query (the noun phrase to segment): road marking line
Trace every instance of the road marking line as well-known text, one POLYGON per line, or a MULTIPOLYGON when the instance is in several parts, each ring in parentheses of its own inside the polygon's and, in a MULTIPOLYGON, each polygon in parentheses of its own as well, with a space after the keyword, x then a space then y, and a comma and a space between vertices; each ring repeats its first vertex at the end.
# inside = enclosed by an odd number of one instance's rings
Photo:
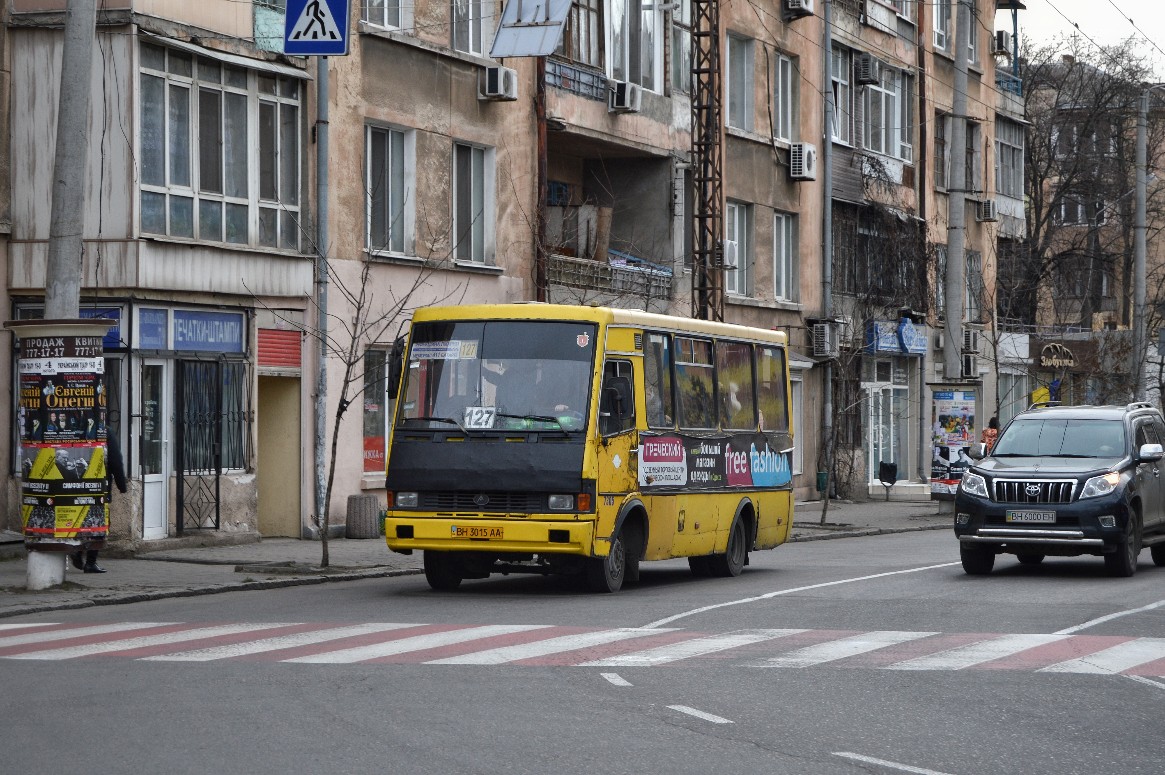
POLYGON ((802 668, 843 659, 922 638, 929 637, 940 634, 936 632, 874 631, 802 648, 783 656, 768 659, 762 664, 766 667, 802 668))
POLYGON ((603 659, 580 663, 579 667, 616 666, 651 666, 669 663, 683 659, 722 651, 745 645, 766 641, 804 632, 804 629, 760 629, 758 630, 746 630, 692 639, 687 641, 614 656, 603 659))
POLYGON ((58 623, 46 622, 40 622, 36 623, 10 623, 0 624, 0 630, 5 630, 31 628, 40 627, 54 626, 58 623))
POLYGON ((1133 680, 1153 687, 1165 691, 1165 683, 1160 682, 1152 679, 1134 675, 1130 675, 1125 677, 1127 677, 1133 680))
POLYGON ((44 643, 81 637, 104 635, 154 627, 164 627, 178 624, 171 622, 129 622, 115 624, 88 626, 83 626, 70 629, 47 632, 35 632, 17 636, 0 637, 0 648, 24 645, 36 643, 44 643))
POLYGON ((878 765, 920 775, 948 775, 950 774, 934 770, 915 767, 895 762, 880 759, 849 752, 834 752, 833 755, 866 763, 878 765))
POLYGON ((728 719, 698 710, 687 706, 679 705, 671 705, 667 708, 683 713, 717 724, 731 724, 735 722, 728 719))
POLYGON ((886 669, 899 670, 959 670, 1012 655, 1039 646, 1065 639, 1068 635, 1046 634, 1012 634, 1001 636, 889 665, 886 669))
POLYGON ((756 596, 734 600, 702 607, 668 617, 645 625, 648 628, 660 627, 680 619, 720 608, 766 600, 780 596, 845 584, 954 566, 959 565, 959 562, 952 562, 881 573, 858 577, 827 582, 771 592, 756 596))
POLYGON ((1165 605, 1165 599, 1145 606, 1121 611, 1097 618, 1084 623, 1057 631, 1056 634, 1071 634, 1114 619, 1137 613, 1154 609, 1165 605))
POLYGON ((563 636, 521 644, 501 647, 426 662, 423 664, 502 664, 508 662, 537 657, 630 639, 660 634, 660 630, 653 630, 638 628, 621 628, 614 630, 609 630, 563 636))
POLYGON ((609 682, 614 685, 624 687, 632 687, 632 684, 615 673, 601 673, 600 675, 609 682))
POLYGON ((210 661, 316 644, 344 638, 413 627, 414 624, 388 623, 347 626, 285 635, 252 641, 161 655, 143 657, 141 661, 210 661))
POLYGON ((1036 672, 1099 674, 1115 674, 1135 667, 1139 665, 1165 657, 1165 638, 1139 638, 1094 653, 1087 656, 1050 665, 1036 672))
POLYGON ((494 636, 543 629, 550 625, 485 625, 403 638, 367 645, 318 654, 304 656, 280 661, 287 663, 302 663, 327 664, 350 663, 466 642, 494 636))
POLYGON ((33 659, 62 660, 165 645, 193 640, 231 635, 287 626, 286 624, 262 623, 264 624, 239 624, 205 627, 117 640, 103 643, 90 643, 77 646, 22 653, 8 657, 12 659, 33 659))

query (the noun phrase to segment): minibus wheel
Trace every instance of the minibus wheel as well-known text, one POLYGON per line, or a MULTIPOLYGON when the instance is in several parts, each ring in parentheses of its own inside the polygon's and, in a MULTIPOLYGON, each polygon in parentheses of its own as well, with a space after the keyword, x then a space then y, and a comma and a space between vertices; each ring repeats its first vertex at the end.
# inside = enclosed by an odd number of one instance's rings
POLYGON ((460 561, 449 552, 430 550, 425 550, 423 560, 425 577, 431 588, 437 591, 451 591, 457 589, 462 581, 463 573, 460 561))
POLYGON ((603 593, 610 593, 617 592, 622 586, 625 577, 627 552, 623 532, 621 529, 612 539, 610 550, 607 556, 588 559, 585 573, 588 587, 593 591, 603 593))
POLYGON ((713 555, 707 558, 710 569, 713 575, 723 577, 735 577, 740 575, 747 560, 748 547, 744 521, 738 517, 734 521, 731 528, 725 553, 713 555))

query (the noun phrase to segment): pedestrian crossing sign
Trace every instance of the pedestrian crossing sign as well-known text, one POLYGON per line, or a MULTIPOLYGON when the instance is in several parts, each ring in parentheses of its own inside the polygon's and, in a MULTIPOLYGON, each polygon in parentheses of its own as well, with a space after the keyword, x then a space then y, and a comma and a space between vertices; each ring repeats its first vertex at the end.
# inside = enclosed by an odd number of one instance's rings
POLYGON ((348 53, 349 0, 287 0, 286 5, 284 54, 300 56, 342 56, 348 53))

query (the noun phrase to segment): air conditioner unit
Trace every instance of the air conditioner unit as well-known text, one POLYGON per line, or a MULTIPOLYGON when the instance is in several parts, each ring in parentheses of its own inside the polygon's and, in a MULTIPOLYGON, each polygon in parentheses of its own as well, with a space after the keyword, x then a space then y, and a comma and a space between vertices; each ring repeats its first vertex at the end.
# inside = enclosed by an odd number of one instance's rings
POLYGON ((1001 30, 995 31, 994 48, 993 53, 1011 55, 1013 52, 1013 37, 1011 32, 1001 30))
POLYGON ((961 377, 966 379, 968 378, 973 379, 979 377, 978 364, 977 356, 972 354, 962 354, 962 366, 961 377))
POLYGON ((785 5, 786 9, 791 16, 796 17, 811 15, 815 14, 815 0, 785 0, 785 5))
POLYGON ((816 147, 812 143, 797 142, 790 145, 790 177, 795 180, 816 180, 817 155, 816 147))
POLYGON ((736 270, 739 265, 738 253, 739 249, 739 245, 737 241, 733 240, 724 240, 722 251, 722 264, 724 269, 729 270, 736 270))
POLYGON ((993 199, 985 199, 977 202, 976 211, 976 220, 980 222, 994 222, 998 221, 998 217, 997 202, 993 199))
POLYGON ((518 99, 518 89, 517 74, 514 69, 500 66, 489 66, 484 68, 483 81, 480 95, 481 99, 500 101, 512 101, 518 99))
POLYGON ((882 63, 878 58, 869 53, 861 53, 857 58, 856 64, 857 76, 857 82, 860 84, 877 84, 881 82, 882 72, 882 63))
POLYGON ((963 333, 963 344, 962 353, 978 354, 980 345, 979 340, 980 336, 980 332, 976 329, 964 328, 963 333))
POLYGON ((628 113, 640 111, 642 92, 642 86, 624 81, 614 81, 610 83, 609 94, 609 112, 628 113))
POLYGON ((837 329, 834 323, 830 321, 812 323, 812 339, 813 355, 817 357, 825 357, 831 358, 839 356, 839 347, 837 329))

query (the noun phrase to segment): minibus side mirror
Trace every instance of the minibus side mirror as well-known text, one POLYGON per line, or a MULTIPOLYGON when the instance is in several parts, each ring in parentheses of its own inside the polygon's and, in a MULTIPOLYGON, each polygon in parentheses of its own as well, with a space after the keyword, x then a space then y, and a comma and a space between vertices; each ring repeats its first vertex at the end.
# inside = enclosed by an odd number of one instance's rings
POLYGON ((389 400, 394 400, 398 397, 403 367, 403 356, 405 348, 405 337, 396 339, 389 353, 387 373, 387 391, 389 400))

